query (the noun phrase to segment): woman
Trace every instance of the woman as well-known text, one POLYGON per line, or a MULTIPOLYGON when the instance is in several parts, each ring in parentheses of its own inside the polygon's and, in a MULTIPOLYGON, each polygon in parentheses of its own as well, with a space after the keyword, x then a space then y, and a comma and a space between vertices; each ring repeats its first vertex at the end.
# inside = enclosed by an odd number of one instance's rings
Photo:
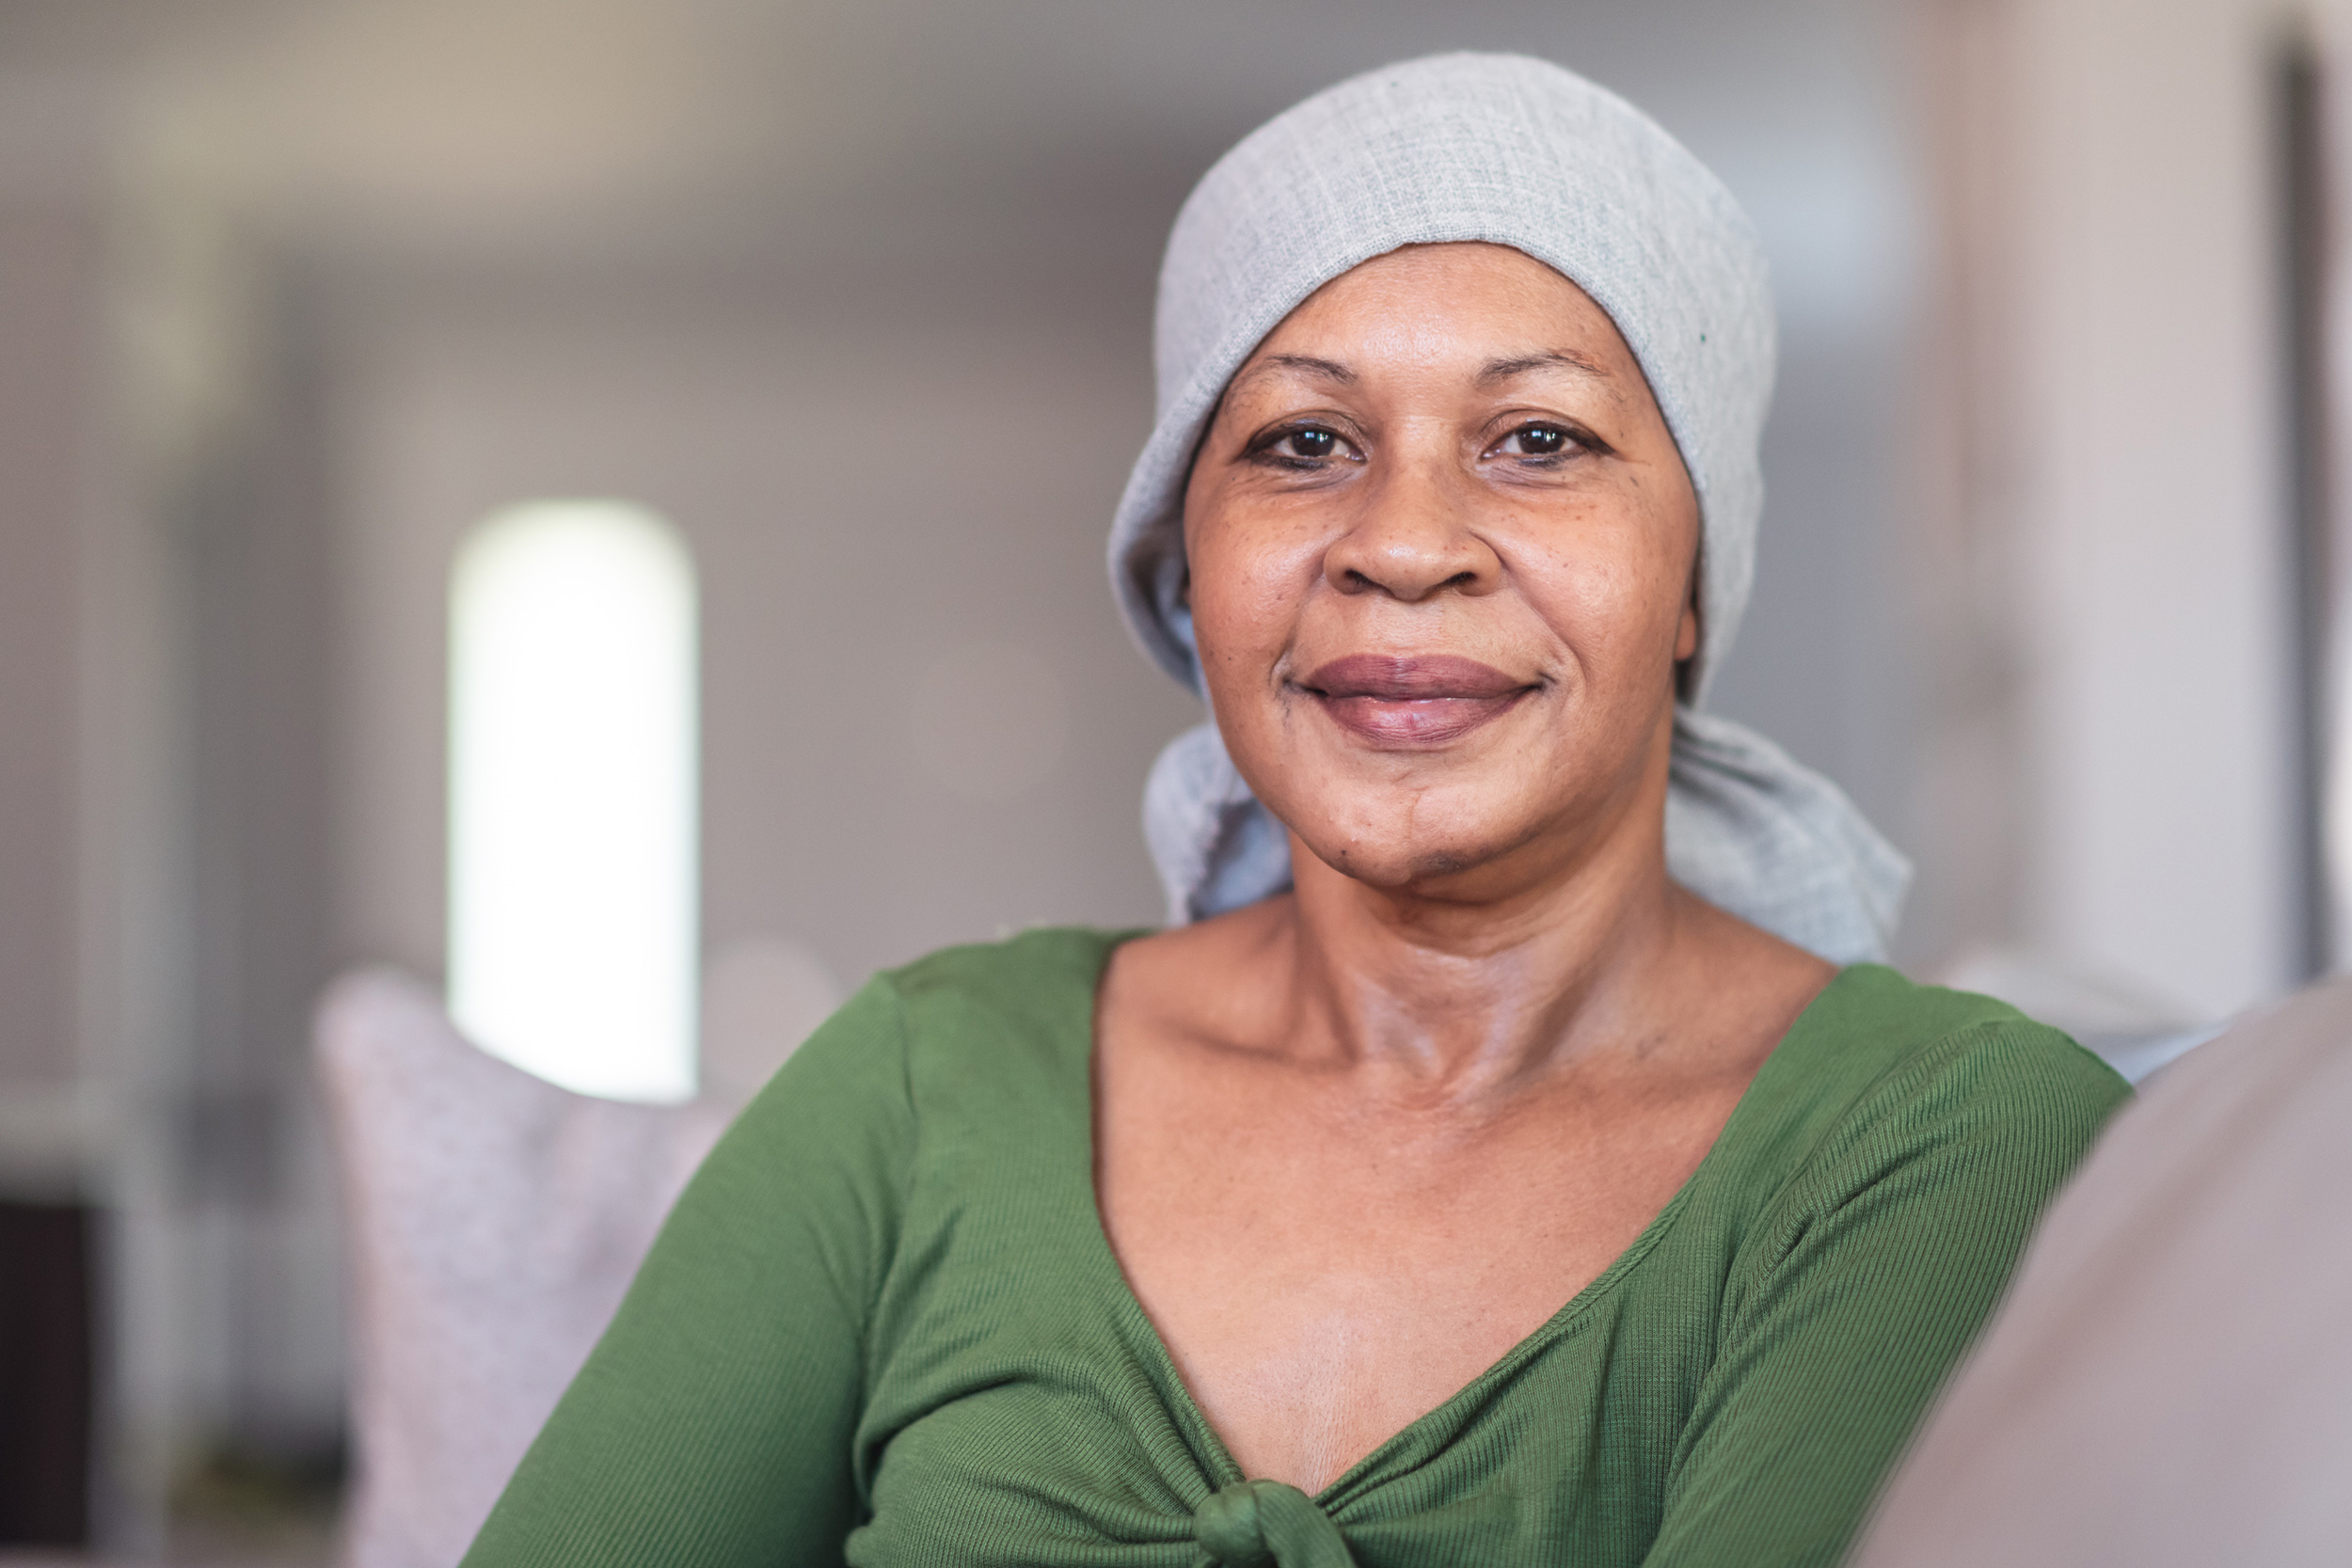
POLYGON ((1994 1002, 1918 988, 1870 964, 1905 873, 1839 794, 1751 735, 1692 709, 1730 640, 1749 578, 1772 334, 1760 254, 1729 196, 1665 134, 1616 98, 1540 61, 1457 55, 1369 73, 1278 117, 1213 168, 1178 219, 1161 285, 1160 418, 1113 528, 1114 578, 1146 648, 1206 696, 1216 719, 1162 757, 1146 807, 1176 919, 1154 936, 1052 931, 942 954, 874 981, 799 1053, 716 1150, 675 1212, 620 1314, 485 1527, 471 1563, 1819 1563, 1841 1552, 1887 1462, 1999 1288, 2036 1210, 2125 1090, 2096 1060, 1994 1002))

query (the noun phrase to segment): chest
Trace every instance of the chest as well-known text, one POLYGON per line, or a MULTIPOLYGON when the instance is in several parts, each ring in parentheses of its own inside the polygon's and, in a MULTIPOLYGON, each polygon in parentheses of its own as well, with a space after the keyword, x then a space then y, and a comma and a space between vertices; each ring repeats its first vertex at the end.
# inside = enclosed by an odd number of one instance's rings
MULTIPOLYGON (((1201 1561, 1195 1510, 1231 1480, 1200 1435, 1197 1404, 1168 1377, 1155 1338, 1104 1260, 1102 1279, 1025 1301, 1017 1316, 942 1318, 938 1292, 984 1282, 993 1301, 1004 1300, 1001 1265, 969 1271, 961 1240, 942 1247, 919 1305, 882 1304, 899 1332, 882 1339, 865 1435, 880 1439, 866 1520, 848 1542, 852 1568, 1023 1563, 1034 1568, 1191 1568, 1201 1561)), ((1674 1231, 1617 1290, 1541 1333, 1510 1370, 1359 1468, 1341 1496, 1316 1495, 1315 1502, 1345 1539, 1357 1568, 1452 1568, 1462 1563, 1574 1562, 1591 1568, 1636 1568, 1656 1534, 1671 1460, 1704 1370, 1703 1311, 1657 1287, 1660 1262, 1682 1277, 1674 1231)))
MULTIPOLYGON (((1232 1478, 1215 1456, 1220 1443, 1246 1476, 1278 1475, 1302 1453, 1343 1467, 1380 1446, 1339 1496, 1313 1492, 1361 1568, 1436 1568, 1464 1562, 1573 1561, 1597 1568, 1633 1568, 1656 1533, 1666 1477, 1710 1353, 1707 1329, 1720 1311, 1712 1261, 1723 1248, 1708 1208, 1692 1207, 1652 1238, 1620 1286, 1553 1321, 1559 1302, 1537 1307, 1539 1326, 1501 1371, 1483 1364, 1425 1396, 1423 1410, 1474 1386, 1434 1422, 1378 1397, 1399 1370, 1395 1320, 1361 1294, 1326 1300, 1326 1321, 1293 1311, 1283 1321, 1303 1331, 1289 1356, 1274 1345, 1249 1367, 1188 1322, 1172 1338, 1195 1370, 1174 1367, 1168 1325, 1152 1321, 1095 1225, 1101 1209, 1087 1168, 1029 1146, 1012 1151, 1009 1120, 979 1148, 923 1167, 909 1196, 902 1252, 920 1265, 895 1270, 875 1309, 874 1375, 857 1443, 873 1455, 866 1523, 850 1538, 849 1561, 863 1568, 1018 1561, 1041 1568, 1096 1568, 1112 1558, 1145 1568, 1185 1568, 1200 1560, 1194 1511, 1232 1478), (1334 1366, 1353 1388, 1317 1391, 1334 1366), (1388 1412, 1389 1429, 1367 1433, 1367 1412, 1388 1412)), ((1184 1275, 1183 1288, 1151 1292, 1181 1311, 1231 1298, 1217 1278, 1184 1275)), ((1318 1268, 1289 1275, 1302 1290, 1345 1291, 1346 1254, 1334 1248, 1318 1268)), ((1256 1272, 1240 1249, 1194 1254, 1202 1267, 1256 1272)))
POLYGON ((1105 1229, 1128 1281, 1200 1407, 1247 1474, 1288 1481, 1312 1493, 1472 1381, 1538 1330, 1631 1244, 1699 1163, 1728 1108, 1681 1096, 1649 1099, 1581 1085, 1526 1099, 1503 1116, 1468 1117, 1364 1102, 1342 1085, 1235 1064, 1231 1073, 1144 1058, 1104 1062, 1097 1082, 1097 1193, 1105 1229))

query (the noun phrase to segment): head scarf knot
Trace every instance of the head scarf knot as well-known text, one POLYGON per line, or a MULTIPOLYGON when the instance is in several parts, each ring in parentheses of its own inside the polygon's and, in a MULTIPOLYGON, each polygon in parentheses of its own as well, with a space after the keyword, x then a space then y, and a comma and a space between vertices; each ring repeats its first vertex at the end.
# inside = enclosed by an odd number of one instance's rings
MULTIPOLYGON (((1724 185, 1662 129, 1622 99, 1559 67, 1525 56, 1454 54, 1382 68, 1337 85, 1277 117, 1228 152, 1202 179, 1178 215, 1162 270, 1156 318, 1157 422, 1123 495, 1109 538, 1110 572, 1122 611, 1140 645, 1175 678, 1202 691, 1185 587, 1181 501, 1191 461, 1225 386, 1263 339, 1317 288, 1363 261, 1408 245, 1480 241, 1512 246, 1563 273, 1607 312, 1641 365, 1696 491, 1701 510, 1700 645, 1676 724, 1665 834, 1670 874, 1703 897, 1836 963, 1883 958, 1911 870, 1836 786, 1745 728, 1697 706, 1731 642, 1750 591, 1763 489, 1757 451, 1774 373, 1774 322, 1766 264, 1752 226, 1724 185)), ((1281 892, 1291 879, 1285 832, 1249 793, 1211 722, 1179 736, 1161 755, 1146 789, 1145 830, 1178 924, 1281 892)))

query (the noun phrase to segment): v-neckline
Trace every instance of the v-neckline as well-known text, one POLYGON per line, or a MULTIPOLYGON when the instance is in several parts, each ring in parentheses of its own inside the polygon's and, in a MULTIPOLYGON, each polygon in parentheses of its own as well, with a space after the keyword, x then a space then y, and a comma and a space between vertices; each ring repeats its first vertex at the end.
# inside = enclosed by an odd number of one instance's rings
MULTIPOLYGON (((1751 1078, 1698 1164, 1630 1243, 1601 1272, 1572 1294, 1557 1310, 1455 1391, 1380 1441, 1311 1497, 1325 1510, 1345 1504, 1347 1494, 1374 1481, 1372 1471, 1391 1455, 1517 1372, 1576 1326, 1594 1304, 1617 1288, 1666 1234, 1692 1194, 1712 1172, 1736 1129, 1741 1127, 1758 1088, 1788 1044, 1858 966, 1841 967, 1794 1019, 1751 1078)), ((1199 1404, 1155 1324, 1151 1320, 1110 1243, 1097 1184, 1097 1112, 1095 1084, 1101 987, 1117 948, 1149 930, 1114 933, 1101 947, 1087 999, 1080 1062, 1085 1131, 1078 1177, 1090 1224, 1091 1264, 1104 1276, 1099 1283, 1161 1383, 1170 1391, 1170 1413, 1195 1448, 1211 1458, 1217 1487, 1249 1480, 1199 1404)))

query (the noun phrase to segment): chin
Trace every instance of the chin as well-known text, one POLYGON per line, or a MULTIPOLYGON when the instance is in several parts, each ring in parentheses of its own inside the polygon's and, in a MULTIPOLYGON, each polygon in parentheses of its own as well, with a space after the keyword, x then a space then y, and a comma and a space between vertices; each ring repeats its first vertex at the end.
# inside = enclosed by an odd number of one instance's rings
POLYGON ((1492 863, 1524 836, 1496 830, 1496 824, 1479 821, 1479 814, 1449 813, 1455 820, 1434 829, 1425 811, 1399 810, 1393 796, 1373 810, 1349 810, 1336 802, 1310 810, 1292 819, 1297 838, 1324 863, 1352 879, 1385 891, 1406 891, 1462 876, 1492 863))

